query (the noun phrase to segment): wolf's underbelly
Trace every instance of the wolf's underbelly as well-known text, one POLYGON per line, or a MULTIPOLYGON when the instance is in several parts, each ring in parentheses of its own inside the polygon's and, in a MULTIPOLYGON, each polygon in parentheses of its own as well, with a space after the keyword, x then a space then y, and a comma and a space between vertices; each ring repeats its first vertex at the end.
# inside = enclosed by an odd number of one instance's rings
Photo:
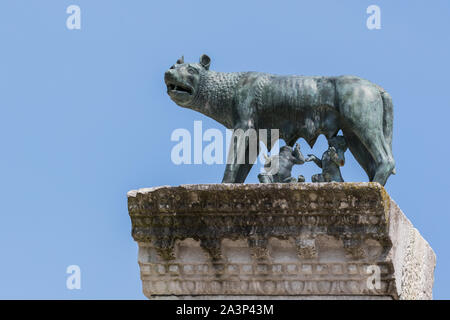
POLYGON ((280 138, 286 141, 287 145, 293 145, 298 138, 303 138, 312 146, 320 134, 330 137, 336 135, 340 128, 340 118, 338 109, 336 105, 336 94, 334 78, 321 77, 285 76, 276 76, 271 78, 269 83, 265 87, 258 109, 258 127, 270 129, 279 129, 280 138))
POLYGON ((332 107, 326 106, 321 106, 313 108, 307 112, 292 112, 287 118, 281 119, 273 119, 267 122, 270 124, 270 129, 278 129, 280 138, 284 140, 287 144, 291 146, 300 138, 304 138, 312 148, 319 135, 324 134, 328 139, 336 135, 341 128, 341 121, 339 113, 332 107))

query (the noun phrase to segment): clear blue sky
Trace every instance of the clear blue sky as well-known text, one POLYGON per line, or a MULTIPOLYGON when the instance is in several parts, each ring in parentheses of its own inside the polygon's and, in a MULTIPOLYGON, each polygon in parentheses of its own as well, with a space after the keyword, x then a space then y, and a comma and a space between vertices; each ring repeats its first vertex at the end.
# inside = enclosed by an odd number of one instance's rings
MULTIPOLYGON (((221 71, 262 71, 280 74, 329 75, 354 74, 370 80, 384 87, 393 97, 395 113, 393 150, 397 165, 397 175, 391 177, 386 186, 389 193, 437 253, 434 293, 435 298, 450 298, 450 209, 449 167, 450 89, 449 77, 450 37, 450 1, 255 1, 39 0, 1 0, 0 8, 0 298, 106 298, 143 298, 137 261, 137 246, 131 237, 131 225, 127 210, 126 192, 131 189, 153 186, 221 182, 224 165, 195 165, 175 166, 170 159, 170 152, 175 143, 170 141, 171 132, 177 128, 193 129, 193 120, 203 120, 203 128, 223 128, 218 123, 192 111, 178 107, 166 96, 162 73, 184 53, 186 61, 197 61, 203 52, 212 57, 211 69, 221 71), (82 290, 66 290, 66 267, 73 264, 79 265, 82 273, 82 290), (81 6, 81 30, 67 30, 66 25, 66 8, 72 4, 81 6), (381 30, 368 30, 366 8, 373 3, 381 7, 381 30)), ((348 152, 347 164, 342 171, 347 181, 367 181, 366 177, 348 152)), ((312 164, 295 169, 309 178, 318 171, 312 164)), ((322 136, 314 152, 320 156, 326 144, 322 136)), ((256 182, 257 168, 253 169, 246 182, 256 182)), ((305 154, 310 151, 303 139, 301 145, 305 154)))

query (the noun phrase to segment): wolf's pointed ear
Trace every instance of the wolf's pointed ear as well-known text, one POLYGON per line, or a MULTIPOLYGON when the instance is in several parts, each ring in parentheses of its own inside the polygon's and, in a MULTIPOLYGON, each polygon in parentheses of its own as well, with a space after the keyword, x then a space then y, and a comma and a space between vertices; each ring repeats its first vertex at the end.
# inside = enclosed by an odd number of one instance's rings
POLYGON ((176 64, 184 64, 184 56, 183 56, 177 60, 176 64))
POLYGON ((210 57, 208 55, 204 54, 200 57, 200 61, 199 61, 202 66, 207 70, 209 70, 210 65, 211 61, 210 57))

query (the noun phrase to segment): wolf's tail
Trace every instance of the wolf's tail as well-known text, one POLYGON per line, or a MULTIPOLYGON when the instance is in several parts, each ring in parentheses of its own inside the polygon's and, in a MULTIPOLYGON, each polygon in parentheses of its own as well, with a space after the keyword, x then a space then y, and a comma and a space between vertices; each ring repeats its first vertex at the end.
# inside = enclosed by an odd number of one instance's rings
MULTIPOLYGON (((389 93, 380 88, 380 93, 382 98, 383 104, 383 132, 385 140, 388 146, 389 150, 386 150, 393 159, 392 150, 393 123, 393 106, 392 99, 389 93)), ((395 166, 392 171, 392 175, 396 173, 395 166)))

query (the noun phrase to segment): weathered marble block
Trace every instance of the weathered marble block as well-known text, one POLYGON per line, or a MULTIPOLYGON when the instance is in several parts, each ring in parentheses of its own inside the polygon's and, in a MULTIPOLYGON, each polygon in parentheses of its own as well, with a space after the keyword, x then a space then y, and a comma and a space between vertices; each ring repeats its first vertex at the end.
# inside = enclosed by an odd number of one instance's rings
POLYGON ((301 183, 297 184, 226 184, 167 186, 129 191, 128 206, 132 224, 132 234, 139 246, 139 262, 144 294, 150 298, 219 298, 308 299, 312 298, 335 299, 431 299, 435 261, 435 253, 382 187, 376 183, 301 183))

